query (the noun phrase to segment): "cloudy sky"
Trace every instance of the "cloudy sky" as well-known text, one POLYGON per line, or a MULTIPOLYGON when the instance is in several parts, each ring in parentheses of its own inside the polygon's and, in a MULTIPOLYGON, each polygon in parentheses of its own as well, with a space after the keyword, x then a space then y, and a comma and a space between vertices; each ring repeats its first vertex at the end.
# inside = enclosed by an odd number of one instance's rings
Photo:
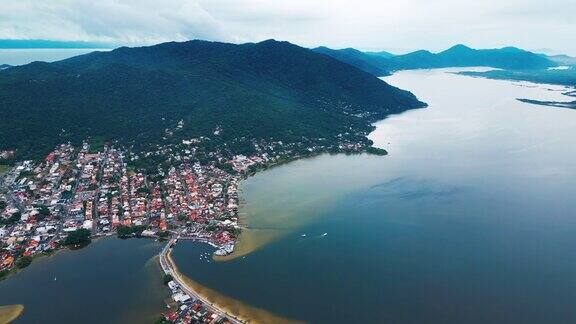
POLYGON ((201 39, 237 42, 258 41, 271 38, 290 41, 305 46, 354 47, 367 50, 389 50, 397 53, 422 48, 440 50, 457 43, 463 43, 474 47, 491 48, 511 45, 534 50, 576 55, 576 0, 319 0, 51 0, 0 0, 0 39, 33 39, 99 41, 125 45, 148 44, 171 40, 201 39))

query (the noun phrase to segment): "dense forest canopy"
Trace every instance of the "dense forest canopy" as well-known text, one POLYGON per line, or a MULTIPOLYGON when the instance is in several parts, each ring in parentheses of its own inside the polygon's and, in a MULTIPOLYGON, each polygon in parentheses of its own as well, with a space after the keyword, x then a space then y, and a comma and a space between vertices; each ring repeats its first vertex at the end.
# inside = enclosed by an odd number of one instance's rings
POLYGON ((46 153, 59 143, 70 141, 77 143, 89 137, 100 142, 114 140, 137 146, 202 136, 215 137, 214 132, 218 127, 218 139, 225 142, 241 137, 292 140, 303 137, 330 138, 351 130, 368 130, 371 122, 408 109, 425 106, 410 93, 393 87, 365 72, 332 58, 289 43, 270 40, 240 45, 205 41, 173 42, 146 47, 132 48, 122 47, 109 52, 95 52, 52 63, 38 62, 0 70, 0 150, 16 150, 17 158, 34 158, 46 153))

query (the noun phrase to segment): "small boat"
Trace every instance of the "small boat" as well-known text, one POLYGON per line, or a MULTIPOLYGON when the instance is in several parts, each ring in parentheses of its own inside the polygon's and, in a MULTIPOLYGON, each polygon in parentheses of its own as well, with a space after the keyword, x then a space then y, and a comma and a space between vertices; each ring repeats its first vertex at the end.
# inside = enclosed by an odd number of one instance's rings
POLYGON ((54 281, 57 281, 56 275, 54 278, 54 281))
POLYGON ((328 233, 323 233, 322 236, 323 237, 327 236, 328 233))
POLYGON ((306 237, 308 235, 306 234, 302 234, 301 237, 306 237))

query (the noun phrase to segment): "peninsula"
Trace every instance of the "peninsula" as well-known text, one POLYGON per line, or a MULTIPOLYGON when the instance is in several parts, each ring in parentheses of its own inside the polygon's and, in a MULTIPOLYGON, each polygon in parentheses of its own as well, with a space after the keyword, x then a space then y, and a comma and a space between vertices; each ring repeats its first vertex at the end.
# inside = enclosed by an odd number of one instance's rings
MULTIPOLYGON (((372 123, 394 113, 426 106, 410 93, 391 86, 366 72, 318 53, 288 43, 272 41, 240 45, 199 41, 163 44, 140 48, 121 48, 108 52, 97 52, 53 63, 38 62, 0 71, 0 159, 0 164, 9 165, 7 172, 0 179, 0 274, 2 278, 33 263, 33 257, 65 247, 80 248, 90 243, 91 238, 116 235, 121 238, 146 237, 163 240, 177 237, 205 242, 215 247, 218 257, 232 253, 242 230, 238 217, 238 184, 241 179, 261 169, 291 160, 325 153, 386 154, 384 150, 375 148, 366 136, 373 128, 372 123)), ((233 317, 206 304, 191 288, 180 282, 178 290, 172 296, 179 309, 163 314, 168 321, 190 318, 233 323, 233 317)))

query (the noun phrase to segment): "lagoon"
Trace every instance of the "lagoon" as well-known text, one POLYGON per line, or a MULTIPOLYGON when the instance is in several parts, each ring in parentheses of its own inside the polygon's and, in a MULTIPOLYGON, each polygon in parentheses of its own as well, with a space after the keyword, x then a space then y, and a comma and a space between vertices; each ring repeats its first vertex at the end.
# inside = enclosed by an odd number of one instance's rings
POLYGON ((50 256, 39 257, 28 267, 0 282, 0 305, 22 304, 25 310, 13 323, 153 323, 165 309, 164 298, 168 298, 168 291, 162 283, 162 276, 156 258, 163 244, 146 239, 121 240, 114 238, 104 238, 95 241, 85 248, 78 250, 61 250, 50 256))
POLYGON ((576 200, 573 195, 576 184, 576 111, 525 104, 515 98, 558 101, 566 100, 563 87, 474 78, 453 74, 457 69, 401 71, 384 79, 391 84, 411 91, 428 104, 428 108, 410 111, 389 118, 376 124, 377 128, 370 136, 376 145, 389 151, 389 156, 351 155, 326 155, 294 162, 259 173, 243 182, 241 195, 244 200, 241 212, 248 230, 241 239, 235 258, 220 263, 199 256, 210 251, 210 247, 187 242, 180 242, 172 254, 181 271, 193 280, 230 298, 285 318, 316 323, 372 322, 415 323, 511 323, 569 322, 576 320, 576 290, 574 250, 576 246, 576 200))

